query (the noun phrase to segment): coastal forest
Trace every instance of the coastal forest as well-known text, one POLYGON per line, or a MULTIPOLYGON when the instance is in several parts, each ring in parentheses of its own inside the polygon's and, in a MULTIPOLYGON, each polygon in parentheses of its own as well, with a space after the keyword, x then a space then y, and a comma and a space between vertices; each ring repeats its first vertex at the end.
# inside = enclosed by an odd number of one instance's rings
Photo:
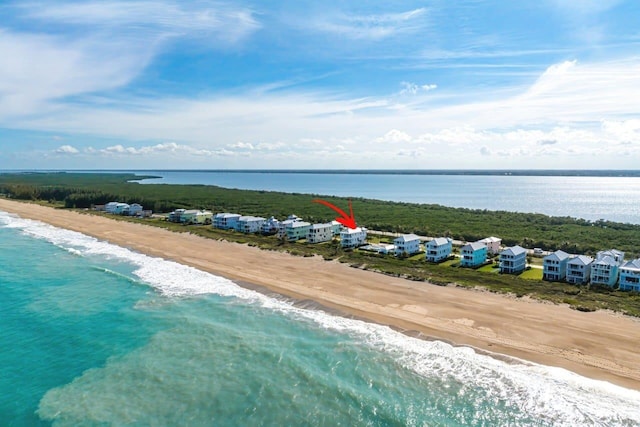
MULTIPOLYGON (((311 201, 320 197, 346 210, 348 198, 314 194, 302 194, 232 189, 203 185, 142 184, 137 182, 148 177, 125 173, 60 173, 24 173, 0 174, 0 193, 15 199, 41 201, 68 208, 86 208, 111 201, 138 203, 155 212, 169 212, 177 208, 196 209, 208 209, 214 212, 235 212, 248 215, 283 218, 293 213, 311 222, 322 222, 334 219, 335 213, 311 201)), ((473 241, 490 236, 499 236, 505 245, 519 245, 530 248, 537 247, 547 250, 561 249, 570 253, 593 255, 600 250, 614 248, 625 251, 627 259, 640 256, 640 225, 620 223, 602 220, 594 221, 568 217, 552 217, 540 214, 444 207, 440 205, 393 202, 352 197, 352 201, 357 223, 373 230, 416 234, 426 236, 444 236, 463 241, 473 241)))
MULTIPOLYGON (((241 190, 201 185, 139 184, 146 177, 127 173, 0 173, 0 197, 28 201, 62 209, 67 208, 98 215, 91 207, 113 201, 141 204, 157 213, 166 213, 178 208, 210 210, 214 212, 230 212, 282 219, 293 213, 310 222, 326 222, 334 219, 335 213, 311 200, 321 198, 346 209, 349 199, 323 195, 241 190)), ((426 263, 423 253, 407 258, 343 249, 337 241, 314 244, 292 242, 258 234, 251 235, 206 226, 177 224, 166 221, 161 217, 141 219, 123 216, 109 216, 116 220, 139 222, 177 232, 187 232, 207 238, 226 240, 270 250, 282 251, 299 256, 321 256, 326 260, 336 260, 354 267, 416 281, 425 281, 435 285, 452 285, 503 293, 564 304, 581 311, 608 309, 640 318, 640 293, 619 291, 605 286, 584 286, 540 280, 540 270, 531 269, 518 276, 499 274, 495 258, 480 269, 460 268, 455 258, 440 264, 426 263)), ((389 202, 353 197, 352 202, 357 222, 371 230, 417 234, 427 236, 447 236, 459 240, 472 241, 492 235, 502 238, 505 245, 519 244, 527 248, 538 247, 548 250, 562 249, 575 254, 594 254, 600 250, 614 248, 625 251, 627 259, 638 257, 640 245, 640 225, 512 212, 451 208, 438 205, 389 202)), ((393 237, 370 234, 371 241, 391 241, 393 237)))

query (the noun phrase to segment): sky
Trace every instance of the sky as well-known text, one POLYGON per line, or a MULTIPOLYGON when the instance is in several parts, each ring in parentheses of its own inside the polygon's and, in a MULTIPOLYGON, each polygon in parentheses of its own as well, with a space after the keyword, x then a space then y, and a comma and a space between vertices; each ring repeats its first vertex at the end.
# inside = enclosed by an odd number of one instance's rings
POLYGON ((554 0, 310 1, 206 1, 132 0, 114 1, 33 1, 0 2, 0 169, 563 169, 638 169, 640 158, 640 4, 637 0, 554 0))

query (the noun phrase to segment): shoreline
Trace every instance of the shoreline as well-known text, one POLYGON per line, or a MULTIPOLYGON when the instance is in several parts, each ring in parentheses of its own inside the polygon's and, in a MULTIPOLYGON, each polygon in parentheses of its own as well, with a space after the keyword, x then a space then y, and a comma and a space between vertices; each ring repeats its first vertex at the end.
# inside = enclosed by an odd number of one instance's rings
POLYGON ((271 292, 296 301, 308 307, 389 326, 408 335, 426 339, 442 340, 457 346, 468 346, 496 358, 527 361, 564 368, 589 378, 606 381, 640 391, 640 359, 636 356, 640 337, 640 320, 626 316, 602 311, 584 313, 562 306, 475 290, 439 286, 397 278, 315 258, 302 258, 283 253, 266 251, 240 244, 209 239, 185 233, 178 233, 147 225, 125 222, 32 204, 17 202, 0 198, 0 210, 92 236, 146 254, 179 262, 232 280, 241 286, 265 293, 271 292))

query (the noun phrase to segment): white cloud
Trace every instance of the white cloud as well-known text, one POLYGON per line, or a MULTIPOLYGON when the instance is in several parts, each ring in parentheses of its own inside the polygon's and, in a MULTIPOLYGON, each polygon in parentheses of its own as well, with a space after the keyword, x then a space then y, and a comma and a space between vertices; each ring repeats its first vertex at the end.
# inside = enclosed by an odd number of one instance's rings
POLYGON ((437 88, 437 84, 429 84, 419 85, 415 83, 403 81, 401 84, 402 88, 399 93, 401 95, 417 95, 418 93, 431 91, 437 88))
POLYGON ((337 14, 325 17, 316 21, 311 22, 311 28, 320 31, 355 39, 374 40, 378 40, 386 38, 402 33, 413 32, 420 28, 424 23, 419 19, 426 15, 427 10, 424 8, 420 8, 409 11, 397 13, 392 13, 368 15, 359 15, 337 14))
POLYGON ((215 43, 220 40, 227 42, 236 42, 248 36, 260 27, 251 9, 233 6, 229 3, 217 2, 206 4, 194 2, 179 2, 168 0, 152 0, 150 1, 105 1, 41 3, 37 2, 25 3, 17 6, 16 10, 21 11, 26 18, 37 20, 91 28, 93 33, 97 29, 109 32, 113 37, 121 37, 126 34, 132 34, 138 38, 182 36, 193 38, 207 39, 209 43, 215 43))
POLYGON ((76 148, 70 145, 65 145, 58 147, 55 151, 55 153, 60 154, 78 154, 79 152, 80 151, 76 148))

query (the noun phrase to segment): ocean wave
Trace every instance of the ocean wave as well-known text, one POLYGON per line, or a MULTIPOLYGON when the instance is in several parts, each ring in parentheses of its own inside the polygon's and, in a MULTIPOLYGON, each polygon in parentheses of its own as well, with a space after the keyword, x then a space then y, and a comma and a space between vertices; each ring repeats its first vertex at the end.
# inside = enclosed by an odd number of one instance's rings
POLYGON ((510 363, 474 351, 467 347, 456 347, 440 341, 428 341, 407 336, 388 327, 333 315, 320 311, 297 307, 289 301, 273 298, 241 287, 230 280, 174 262, 141 254, 82 234, 0 212, 0 226, 19 229, 26 235, 45 240, 70 252, 84 256, 96 256, 123 261, 135 266, 134 274, 142 281, 168 297, 179 297, 209 293, 234 298, 278 312, 295 319, 313 322, 318 327, 344 334, 373 348, 393 355, 400 365, 426 378, 453 380, 461 386, 457 393, 469 393, 471 389, 482 389, 483 399, 506 405, 524 412, 545 425, 622 425, 627 426, 640 425, 640 392, 623 388, 604 381, 592 380, 563 369, 526 362, 510 363))

